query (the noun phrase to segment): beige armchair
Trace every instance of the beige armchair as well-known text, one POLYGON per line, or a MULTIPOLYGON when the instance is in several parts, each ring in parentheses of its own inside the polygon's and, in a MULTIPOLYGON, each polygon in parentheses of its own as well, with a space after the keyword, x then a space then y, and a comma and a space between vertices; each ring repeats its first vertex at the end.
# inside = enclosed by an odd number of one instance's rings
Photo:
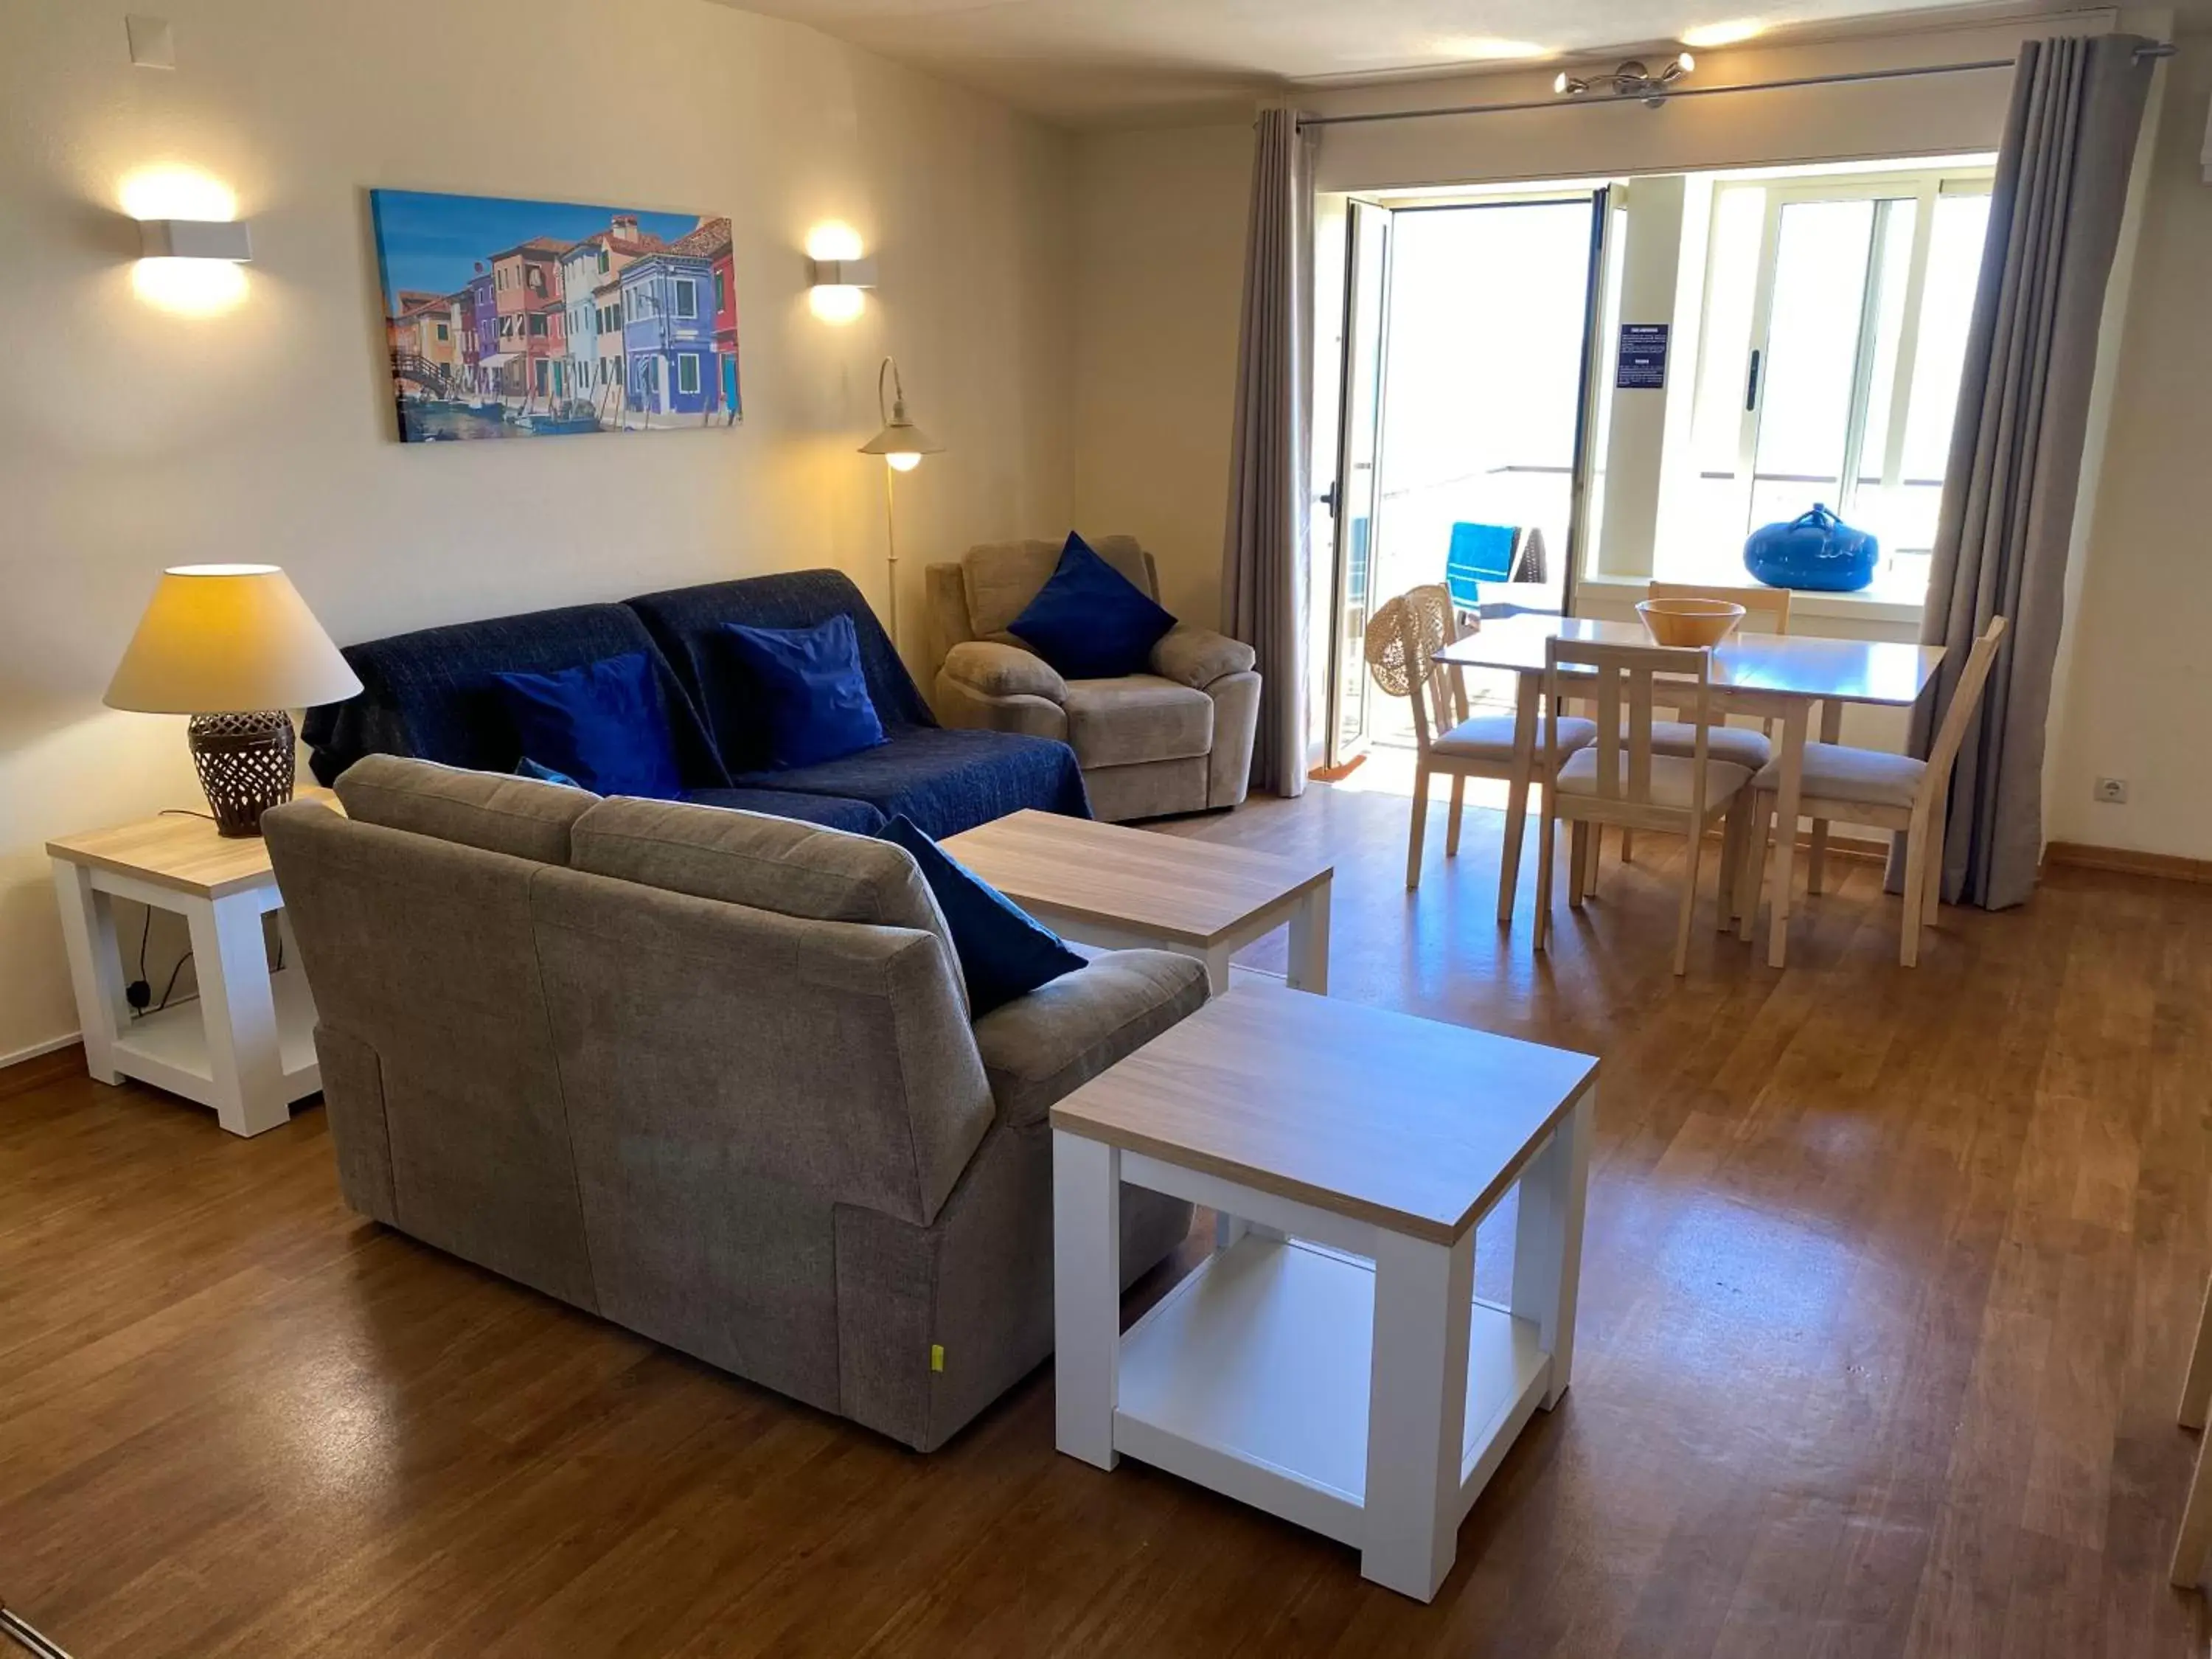
MULTIPOLYGON (((1061 550, 1059 543, 1034 540, 975 546, 959 562, 929 565, 927 574, 935 711, 946 726, 1016 732, 1060 739, 1074 748, 1097 817, 1119 821, 1234 806, 1245 798, 1261 685, 1252 647, 1206 629, 1179 623, 1154 647, 1146 672, 1112 678, 1068 681, 1006 630, 1052 574, 1061 550)), ((1103 558, 1156 600, 1159 586, 1154 560, 1130 537, 1113 535, 1091 542, 1103 558)))

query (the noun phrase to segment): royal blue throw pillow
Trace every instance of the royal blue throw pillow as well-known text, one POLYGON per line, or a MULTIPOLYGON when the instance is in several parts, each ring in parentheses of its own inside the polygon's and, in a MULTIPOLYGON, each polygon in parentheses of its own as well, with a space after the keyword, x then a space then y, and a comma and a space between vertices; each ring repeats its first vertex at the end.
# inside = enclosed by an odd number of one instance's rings
POLYGON ((518 761, 514 769, 514 775, 572 788, 580 787, 574 778, 555 769, 544 765, 526 755, 518 761))
POLYGON ((769 629, 726 623, 723 630, 753 680, 765 720, 770 765, 778 769, 799 768, 823 763, 883 744, 887 738, 866 684, 854 623, 842 612, 811 629, 769 629))
POLYGON ((640 652, 621 654, 551 673, 500 672, 492 676, 501 700, 517 731, 522 752, 537 764, 599 794, 669 799, 684 793, 667 716, 650 659, 640 652))
POLYGON ((1008 629, 1066 678, 1113 678, 1145 672, 1153 647, 1177 620, 1105 561, 1077 534, 1071 532, 1053 575, 1008 629))
POLYGON ((977 1018, 1066 974, 1084 967, 1086 963, 1057 936, 949 855, 902 813, 894 818, 878 837, 901 846, 915 858, 945 919, 967 986, 973 1017, 977 1018))

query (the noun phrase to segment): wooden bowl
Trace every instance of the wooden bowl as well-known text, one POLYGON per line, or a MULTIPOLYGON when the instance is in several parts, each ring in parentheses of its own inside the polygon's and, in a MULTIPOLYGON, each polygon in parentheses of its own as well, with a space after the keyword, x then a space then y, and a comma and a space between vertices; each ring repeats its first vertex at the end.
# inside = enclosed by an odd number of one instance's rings
POLYGON ((1638 609, 1644 626, 1655 644, 1663 647, 1707 647, 1719 645, 1741 623, 1747 613, 1744 605, 1730 601, 1700 598, 1685 597, 1649 599, 1638 603, 1638 609))

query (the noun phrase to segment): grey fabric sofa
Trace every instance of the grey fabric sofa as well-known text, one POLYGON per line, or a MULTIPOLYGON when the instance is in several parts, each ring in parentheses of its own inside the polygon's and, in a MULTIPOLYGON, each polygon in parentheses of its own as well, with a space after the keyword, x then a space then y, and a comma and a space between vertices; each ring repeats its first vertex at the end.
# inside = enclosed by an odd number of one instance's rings
MULTIPOLYGON (((1109 679, 1067 680, 1006 630, 1054 573, 1061 550, 1060 543, 1026 541, 978 545, 957 563, 933 563, 926 571, 936 714, 945 724, 1058 738, 1073 747, 1096 817, 1115 821, 1231 807, 1245 799, 1261 688, 1252 647, 1207 629, 1180 623, 1154 647, 1148 672, 1109 679)), ((1158 573, 1152 556, 1125 535, 1093 539, 1097 552, 1149 596, 1158 598, 1158 573)))
MULTIPOLYGON (((353 1208, 436 1247, 921 1450, 934 1449, 1048 1353, 1052 1341, 1049 1104, 1204 1003, 1199 964, 1161 951, 1117 951, 973 1023, 943 920, 911 857, 893 845, 791 819, 679 803, 605 799, 550 785, 374 755, 337 779, 343 813, 299 801, 265 816, 265 836, 319 1009, 317 1041, 341 1188, 353 1208)), ((1123 1269, 1132 1279, 1168 1254, 1189 1228, 1189 1206, 1133 1190, 1124 1200, 1123 1269)))

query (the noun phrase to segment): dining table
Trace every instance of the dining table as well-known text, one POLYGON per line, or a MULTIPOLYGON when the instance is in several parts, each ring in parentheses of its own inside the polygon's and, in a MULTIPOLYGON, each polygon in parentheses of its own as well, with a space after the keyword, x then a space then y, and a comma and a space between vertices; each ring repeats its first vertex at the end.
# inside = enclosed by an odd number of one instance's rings
MULTIPOLYGON (((1943 659, 1944 647, 1899 642, 1738 631, 1711 649, 1711 684, 1715 714, 1771 720, 1778 739, 1777 826, 1769 890, 1769 963, 1784 966, 1804 752, 1815 704, 1820 708, 1820 741, 1839 742, 1843 709, 1849 705, 1909 708, 1927 691, 1943 659)), ((1629 646, 1653 643, 1640 623, 1524 613, 1491 622, 1435 652, 1434 661, 1455 668, 1499 671, 1516 676, 1515 748, 1500 872, 1498 921, 1510 923, 1513 909, 1528 795, 1534 778, 1537 730, 1549 641, 1553 639, 1629 646)), ((1815 872, 1824 853, 1826 824, 1816 824, 1809 852, 1815 872)))

